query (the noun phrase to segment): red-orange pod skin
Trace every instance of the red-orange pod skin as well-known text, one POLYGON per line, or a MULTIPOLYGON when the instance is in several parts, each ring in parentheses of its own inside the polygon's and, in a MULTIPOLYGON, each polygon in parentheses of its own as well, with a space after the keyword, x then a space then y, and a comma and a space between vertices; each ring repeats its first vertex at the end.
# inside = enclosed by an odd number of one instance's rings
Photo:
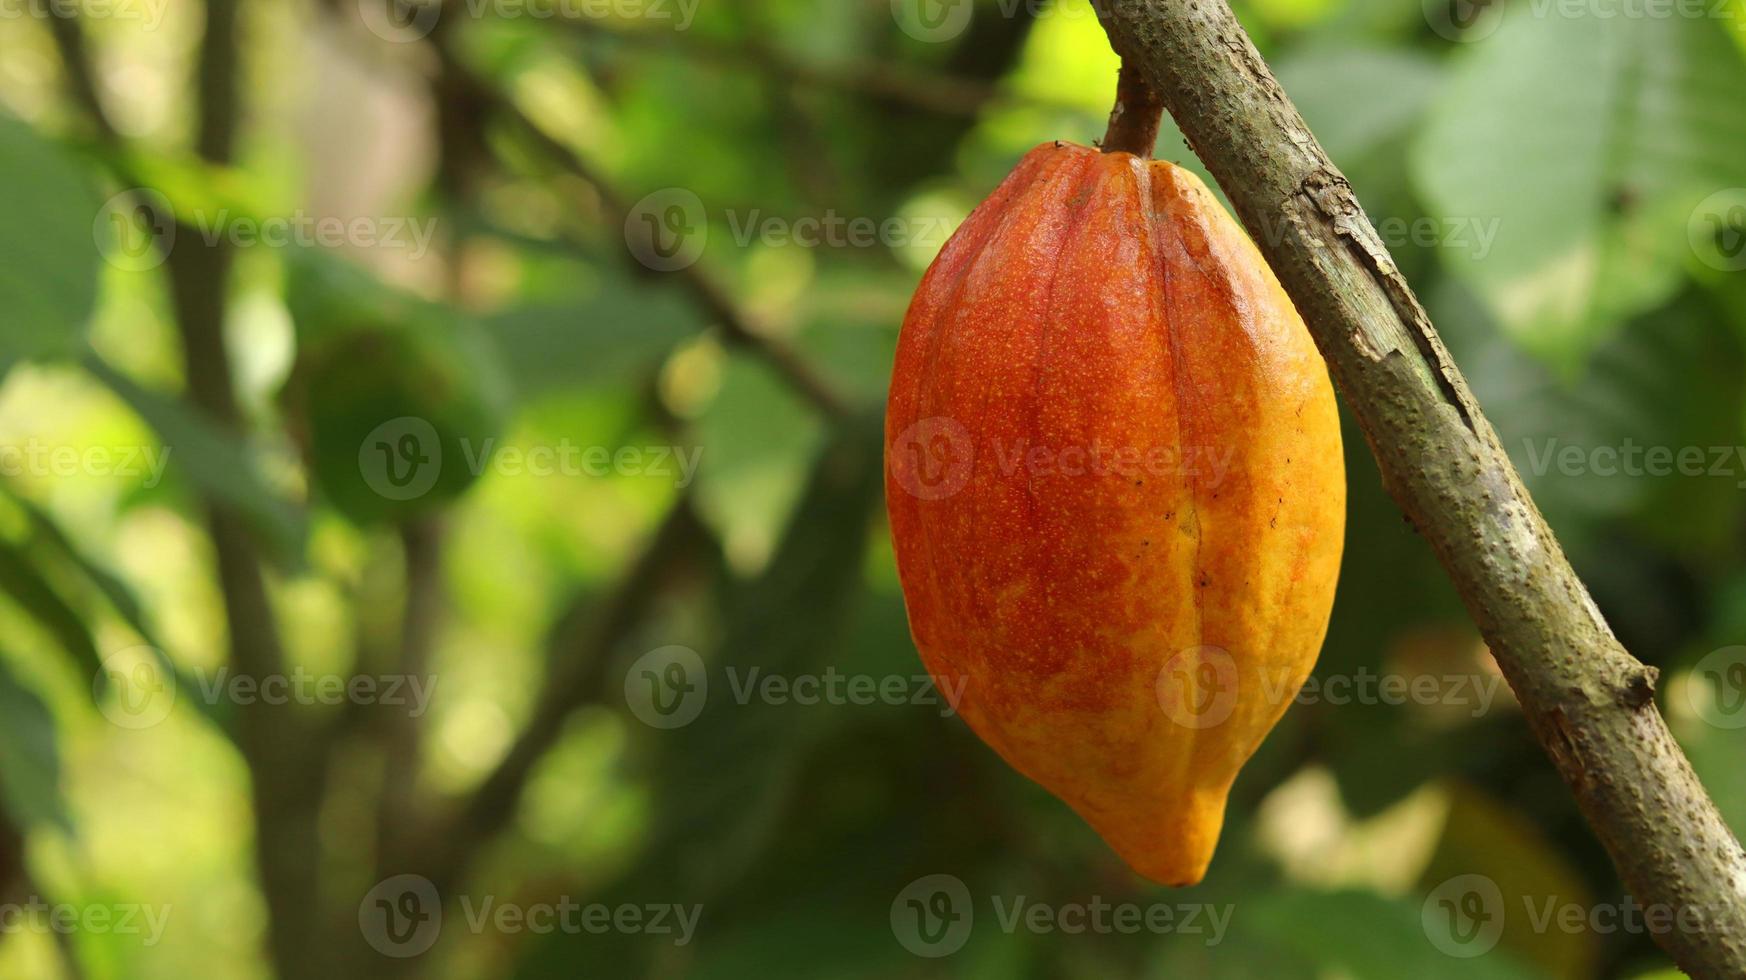
POLYGON ((1346 491, 1338 417, 1326 369, 1302 321, 1254 246, 1194 175, 1169 163, 1056 142, 1033 149, 948 242, 919 285, 902 327, 887 408, 885 442, 888 513, 912 634, 925 664, 971 728, 1012 766, 1070 804, 1136 872, 1160 883, 1183 886, 1201 880, 1213 855, 1231 782, 1307 679, 1327 630, 1342 547, 1346 491))

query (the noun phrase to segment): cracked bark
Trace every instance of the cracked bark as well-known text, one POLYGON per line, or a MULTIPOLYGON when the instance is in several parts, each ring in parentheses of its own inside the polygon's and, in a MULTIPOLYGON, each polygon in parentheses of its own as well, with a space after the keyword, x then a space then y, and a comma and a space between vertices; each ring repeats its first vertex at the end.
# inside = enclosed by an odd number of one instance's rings
POLYGON ((1614 636, 1568 562, 1418 301, 1362 210, 1347 180, 1331 163, 1223 0, 1108 0, 1101 11, 1113 45, 1159 95, 1228 198, 1300 311, 1377 459, 1386 487, 1443 564, 1523 707, 1532 728, 1638 902, 1695 914, 1698 926, 1654 933, 1653 939, 1694 977, 1746 977, 1746 857, 1653 705, 1655 671, 1634 659, 1614 636))

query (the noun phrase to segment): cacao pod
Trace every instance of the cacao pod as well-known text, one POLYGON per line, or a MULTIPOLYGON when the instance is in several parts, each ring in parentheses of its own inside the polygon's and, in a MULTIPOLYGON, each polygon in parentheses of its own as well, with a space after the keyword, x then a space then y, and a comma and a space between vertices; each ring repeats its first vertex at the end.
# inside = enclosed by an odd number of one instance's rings
POLYGON ((478 462, 486 458, 503 425, 503 398, 478 344, 463 343, 468 338, 430 332, 399 324, 375 323, 339 330, 301 350, 282 399, 300 410, 296 425, 314 483, 326 502, 356 524, 402 521, 444 506, 463 494, 479 477, 478 462))
POLYGON ((510 398, 507 377, 496 350, 475 323, 444 307, 389 288, 360 269, 318 255, 293 255, 287 292, 297 335, 298 354, 279 398, 288 426, 303 453, 314 490, 325 503, 357 525, 405 521, 447 505, 472 486, 505 421, 510 398))
POLYGON ((915 644, 943 691, 959 691, 958 714, 1011 765, 1071 805, 1135 871, 1163 884, 1199 882, 1213 854, 1232 781, 1307 678, 1326 632, 1342 547, 1345 489, 1338 416, 1326 369, 1304 325, 1259 253, 1196 176, 1168 163, 1057 142, 1036 148, 956 232, 926 274, 906 315, 897 351, 886 420, 887 500, 897 564, 915 644))

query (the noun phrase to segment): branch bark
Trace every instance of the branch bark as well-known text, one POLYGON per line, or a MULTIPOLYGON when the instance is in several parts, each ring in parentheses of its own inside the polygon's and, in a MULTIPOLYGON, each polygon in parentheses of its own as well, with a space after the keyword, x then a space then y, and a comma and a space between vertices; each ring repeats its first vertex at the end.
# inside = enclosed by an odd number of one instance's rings
POLYGON ((450 896, 471 867, 479 852, 505 828, 514 816, 538 764, 562 736, 565 724, 577 707, 600 700, 606 689, 612 651, 647 613, 650 606, 661 596, 661 583, 708 536, 687 495, 675 501, 642 554, 627 568, 611 592, 597 607, 573 608, 562 618, 553 638, 554 649, 545 685, 531 717, 502 761, 464 802, 441 836, 442 844, 421 855, 409 855, 407 860, 423 867, 440 894, 450 896))
POLYGON ((1119 72, 1116 98, 1101 147, 1104 152, 1125 152, 1147 160, 1152 158, 1160 130, 1164 108, 1158 96, 1145 81, 1138 67, 1124 61, 1119 72))
MULTIPOLYGON (((785 342, 764 333, 738 305, 729 292, 699 263, 689 263, 671 272, 699 307, 716 322, 727 342, 759 358, 786 384, 828 420, 839 420, 852 415, 849 399, 785 342)), ((470 72, 452 49, 439 43, 435 48, 446 70, 454 75, 462 89, 486 107, 497 112, 534 144, 537 150, 593 188, 612 227, 631 234, 636 225, 630 221, 633 206, 618 189, 577 152, 526 115, 512 99, 498 92, 490 81, 470 72)))
POLYGON ((761 39, 744 42, 721 41, 692 33, 627 30, 591 20, 559 20, 561 26, 618 47, 671 51, 703 64, 762 74, 805 88, 837 92, 859 98, 885 100, 935 114, 975 119, 990 108, 1009 106, 1081 109, 1079 102, 1037 94, 1008 92, 987 79, 938 73, 907 65, 860 58, 824 62, 798 58, 776 43, 761 39))
MULTIPOLYGON (((239 709, 235 740, 250 770, 257 868, 268 912, 268 949, 281 980, 319 977, 321 952, 310 941, 318 906, 319 805, 325 789, 326 757, 310 750, 309 729, 295 712, 259 702, 239 709)), ((246 425, 237 400, 224 328, 233 255, 224 241, 203 246, 193 227, 181 228, 183 247, 170 249, 166 260, 171 302, 181 340, 188 400, 217 424, 240 432, 246 425)), ((285 656, 259 550, 245 516, 219 500, 203 500, 226 621, 229 662, 238 674, 261 678, 284 674, 285 656)), ((237 0, 207 0, 195 75, 196 151, 204 161, 223 165, 232 162, 238 109, 237 0)), ((50 23, 72 97, 103 144, 120 155, 127 143, 106 110, 79 19, 51 16, 50 23)), ((118 176, 130 182, 136 178, 120 166, 118 176)))
POLYGON ((1654 706, 1655 670, 1636 661, 1615 638, 1555 540, 1425 313, 1361 208, 1346 178, 1333 166, 1223 0, 1103 0, 1103 17, 1113 46, 1158 92, 1192 147, 1218 181, 1306 321, 1377 460, 1388 491, 1434 549, 1520 700, 1529 722, 1637 901, 1699 916, 1653 936, 1683 970, 1697 977, 1746 977, 1746 854, 1720 816, 1654 706))

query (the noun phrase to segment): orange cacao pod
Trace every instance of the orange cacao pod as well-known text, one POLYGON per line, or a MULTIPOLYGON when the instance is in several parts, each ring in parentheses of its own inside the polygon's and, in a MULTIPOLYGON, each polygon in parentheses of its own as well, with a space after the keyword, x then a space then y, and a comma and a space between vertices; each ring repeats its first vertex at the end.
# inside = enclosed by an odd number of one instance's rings
POLYGON ((1342 546, 1345 488, 1337 411, 1324 365, 1295 309, 1255 248, 1196 176, 1171 164, 1056 142, 1034 149, 949 240, 918 288, 902 327, 886 419, 887 500, 896 558, 914 640, 927 666, 973 730, 1015 768, 1070 804, 1134 870, 1163 884, 1199 882, 1213 854, 1232 781, 1307 678, 1326 633, 1342 546))

